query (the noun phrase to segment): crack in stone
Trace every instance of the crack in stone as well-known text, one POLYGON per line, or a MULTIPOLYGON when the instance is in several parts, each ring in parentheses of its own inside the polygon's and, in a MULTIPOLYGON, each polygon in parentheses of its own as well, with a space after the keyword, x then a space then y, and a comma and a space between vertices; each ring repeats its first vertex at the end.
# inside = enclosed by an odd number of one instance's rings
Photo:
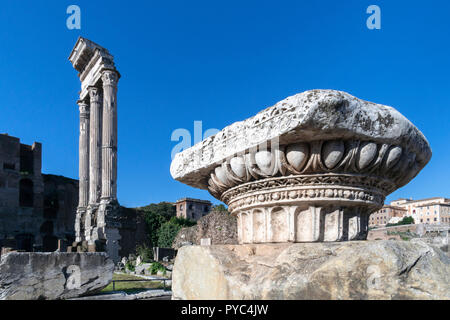
POLYGON ((413 268, 416 266, 419 261, 420 260, 424 257, 429 254, 429 251, 426 252, 418 257, 411 265, 407 266, 398 273, 399 276, 408 276, 408 275, 412 269, 413 268))

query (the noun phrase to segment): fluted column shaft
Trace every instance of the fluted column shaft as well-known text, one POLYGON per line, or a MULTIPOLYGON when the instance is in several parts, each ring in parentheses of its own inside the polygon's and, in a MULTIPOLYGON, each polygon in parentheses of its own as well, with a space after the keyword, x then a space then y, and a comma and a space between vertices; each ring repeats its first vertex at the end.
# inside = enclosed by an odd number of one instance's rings
POLYGON ((103 124, 102 147, 102 189, 101 200, 109 202, 117 200, 117 89, 118 75, 116 71, 110 70, 105 70, 102 76, 103 88, 103 124))
POLYGON ((89 178, 89 205, 94 206, 99 204, 101 189, 101 141, 102 119, 101 91, 95 87, 89 87, 90 105, 90 146, 89 161, 90 165, 89 170, 90 177, 89 178))
POLYGON ((89 116, 90 112, 88 103, 84 101, 78 101, 79 108, 80 112, 80 122, 79 145, 79 200, 78 209, 84 209, 88 206, 89 196, 89 141, 90 121, 89 116))

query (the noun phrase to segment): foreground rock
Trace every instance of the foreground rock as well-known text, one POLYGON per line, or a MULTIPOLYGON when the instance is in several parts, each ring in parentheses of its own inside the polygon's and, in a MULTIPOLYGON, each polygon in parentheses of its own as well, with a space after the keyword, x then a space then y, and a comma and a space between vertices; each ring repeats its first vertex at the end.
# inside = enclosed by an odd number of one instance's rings
POLYGON ((0 271, 0 300, 13 300, 64 299, 95 293, 106 287, 111 282, 114 268, 114 264, 108 257, 106 253, 25 253, 12 252, 1 256, 0 271))
POLYGON ((174 299, 360 299, 450 299, 450 258, 437 248, 420 241, 357 241, 353 242, 329 243, 234 245, 208 246, 188 246, 180 248, 174 265, 172 290, 174 299))

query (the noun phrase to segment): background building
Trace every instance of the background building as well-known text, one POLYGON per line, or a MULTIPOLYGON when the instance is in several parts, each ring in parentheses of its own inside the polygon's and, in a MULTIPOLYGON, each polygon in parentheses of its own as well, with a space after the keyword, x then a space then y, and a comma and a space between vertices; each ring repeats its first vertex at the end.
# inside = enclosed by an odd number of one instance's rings
POLYGON ((429 198, 418 200, 399 199, 391 202, 391 205, 401 207, 407 210, 406 215, 413 217, 416 224, 424 223, 429 224, 450 224, 450 199, 443 197, 432 197, 434 198, 429 198))
POLYGON ((206 215, 210 212, 212 208, 212 204, 210 201, 197 199, 188 198, 184 198, 177 201, 175 205, 176 205, 176 213, 177 217, 193 220, 197 220, 206 215))
POLYGON ((379 227, 384 226, 392 220, 393 218, 400 219, 406 214, 407 210, 401 207, 390 205, 386 205, 381 208, 381 209, 370 215, 369 222, 369 227, 379 227))
POLYGON ((31 145, 20 144, 20 139, 4 134, 0 134, 0 247, 9 247, 15 249, 29 251, 53 251, 57 249, 59 239, 70 242, 74 240, 74 223, 75 213, 78 202, 78 181, 60 176, 41 174, 42 146, 36 142, 31 145))

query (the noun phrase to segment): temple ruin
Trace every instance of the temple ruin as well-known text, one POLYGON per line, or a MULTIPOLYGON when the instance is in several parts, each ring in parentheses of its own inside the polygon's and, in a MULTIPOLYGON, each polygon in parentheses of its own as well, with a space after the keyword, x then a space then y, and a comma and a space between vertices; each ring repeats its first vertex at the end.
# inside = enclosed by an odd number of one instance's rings
POLYGON ((117 86, 120 75, 115 66, 113 57, 106 49, 87 39, 80 37, 76 43, 69 59, 73 66, 79 73, 81 88, 78 104, 80 112, 79 157, 79 203, 75 222, 76 240, 74 246, 81 250, 98 251, 106 251, 114 261, 119 261, 120 239, 118 218, 120 214, 120 209, 117 197, 117 86))

